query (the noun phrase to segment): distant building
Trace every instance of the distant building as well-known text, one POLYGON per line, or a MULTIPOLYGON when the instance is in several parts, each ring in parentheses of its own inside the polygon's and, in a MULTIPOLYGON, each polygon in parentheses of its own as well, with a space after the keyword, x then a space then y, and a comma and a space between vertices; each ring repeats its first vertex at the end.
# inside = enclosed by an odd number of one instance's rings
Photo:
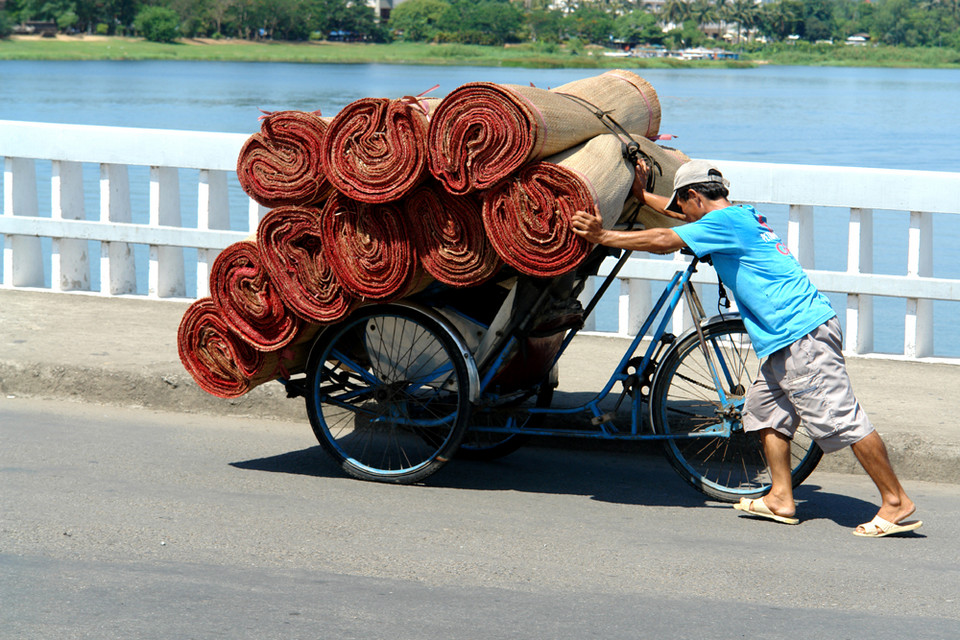
POLYGON ((400 4, 405 0, 366 0, 368 5, 374 8, 377 19, 381 22, 385 22, 389 19, 392 9, 400 4))

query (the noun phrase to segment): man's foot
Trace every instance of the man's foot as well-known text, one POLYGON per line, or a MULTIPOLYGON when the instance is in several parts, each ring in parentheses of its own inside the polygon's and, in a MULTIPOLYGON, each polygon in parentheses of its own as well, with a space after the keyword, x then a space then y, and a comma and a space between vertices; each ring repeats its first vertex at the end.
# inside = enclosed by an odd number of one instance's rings
POLYGON ((876 515, 878 517, 892 523, 899 523, 912 515, 916 510, 915 504, 904 494, 900 496, 897 505, 890 502, 882 504, 876 515))
POLYGON ((916 530, 922 526, 922 521, 901 521, 896 523, 885 520, 878 515, 874 517, 871 522, 859 525, 852 533, 857 536, 877 538, 916 530))
POLYGON ((733 505, 734 509, 745 512, 746 514, 776 521, 781 523, 793 525, 799 524, 800 520, 790 515, 782 515, 775 513, 769 509, 762 498, 755 499, 741 498, 738 504, 733 505))

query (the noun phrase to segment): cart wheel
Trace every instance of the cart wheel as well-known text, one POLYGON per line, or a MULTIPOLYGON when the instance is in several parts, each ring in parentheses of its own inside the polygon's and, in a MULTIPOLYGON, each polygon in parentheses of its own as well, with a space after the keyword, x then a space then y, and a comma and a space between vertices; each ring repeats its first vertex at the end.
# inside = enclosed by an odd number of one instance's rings
MULTIPOLYGON (((688 483, 709 496, 723 501, 736 502, 742 497, 760 497, 770 489, 770 478, 759 437, 743 432, 741 423, 737 419, 730 436, 668 439, 664 441, 665 453, 672 466, 688 483)), ((695 332, 674 345, 664 356, 654 379, 651 397, 651 419, 655 433, 666 435, 685 435, 707 430, 721 423, 719 394, 695 332)), ((704 329, 704 336, 728 398, 742 398, 759 369, 759 362, 741 320, 731 319, 709 324, 704 329)), ((792 477, 795 488, 808 477, 822 457, 822 450, 801 428, 791 444, 792 477)))
POLYGON ((312 428, 321 445, 348 474, 361 479, 404 484, 417 482, 432 474, 454 454, 464 435, 470 411, 468 368, 450 333, 427 313, 411 307, 398 305, 380 305, 365 308, 352 315, 346 322, 326 332, 312 354, 308 367, 307 408, 312 428))
POLYGON ((483 427, 510 428, 510 429, 539 427, 545 417, 541 414, 531 415, 526 412, 530 407, 545 408, 550 407, 554 389, 549 383, 545 383, 537 390, 535 399, 525 397, 503 405, 486 407, 473 407, 467 433, 456 455, 462 459, 484 461, 494 460, 512 453, 527 443, 531 436, 521 433, 507 433, 476 430, 483 427))

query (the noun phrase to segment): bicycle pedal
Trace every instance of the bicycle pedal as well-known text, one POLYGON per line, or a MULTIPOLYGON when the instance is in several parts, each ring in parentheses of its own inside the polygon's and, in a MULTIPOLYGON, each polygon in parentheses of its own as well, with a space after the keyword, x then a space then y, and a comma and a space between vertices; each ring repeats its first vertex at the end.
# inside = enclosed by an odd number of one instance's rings
POLYGON ((610 412, 591 418, 591 425, 595 426, 613 421, 615 415, 610 412))

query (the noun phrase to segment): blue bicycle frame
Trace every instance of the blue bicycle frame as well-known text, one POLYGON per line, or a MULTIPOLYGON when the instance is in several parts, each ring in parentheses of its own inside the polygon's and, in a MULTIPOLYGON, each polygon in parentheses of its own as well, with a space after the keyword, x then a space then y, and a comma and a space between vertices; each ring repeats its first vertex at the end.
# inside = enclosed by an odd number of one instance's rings
MULTIPOLYGON (((578 406, 558 408, 528 408, 520 418, 511 417, 505 427, 475 426, 472 430, 494 433, 521 433, 531 435, 560 436, 626 440, 650 440, 725 437, 738 427, 742 398, 731 399, 724 390, 734 388, 734 378, 717 345, 712 346, 717 360, 709 354, 708 341, 704 338, 701 323, 706 318, 699 300, 690 281, 699 263, 695 257, 685 269, 677 271, 667 285, 605 385, 592 399, 578 406), (629 363, 652 327, 656 326, 642 360, 634 367, 639 373, 651 370, 666 335, 666 327, 682 296, 686 296, 691 310, 696 316, 694 324, 719 397, 718 424, 693 433, 675 434, 660 434, 642 431, 642 406, 646 397, 636 388, 631 403, 631 421, 629 433, 619 430, 613 423, 614 413, 602 411, 600 405, 613 390, 617 383, 623 385, 619 406, 630 385, 629 363), (577 429, 523 428, 529 418, 538 415, 572 415, 589 413, 593 430, 577 429)), ((511 354, 517 343, 517 337, 511 336, 499 351, 497 356, 481 375, 481 404, 497 405, 502 398, 487 389, 500 367, 511 354)), ((588 314, 624 264, 629 254, 622 257, 586 308, 588 314)), ((554 366, 578 331, 574 328, 569 330, 553 362, 554 366)))

